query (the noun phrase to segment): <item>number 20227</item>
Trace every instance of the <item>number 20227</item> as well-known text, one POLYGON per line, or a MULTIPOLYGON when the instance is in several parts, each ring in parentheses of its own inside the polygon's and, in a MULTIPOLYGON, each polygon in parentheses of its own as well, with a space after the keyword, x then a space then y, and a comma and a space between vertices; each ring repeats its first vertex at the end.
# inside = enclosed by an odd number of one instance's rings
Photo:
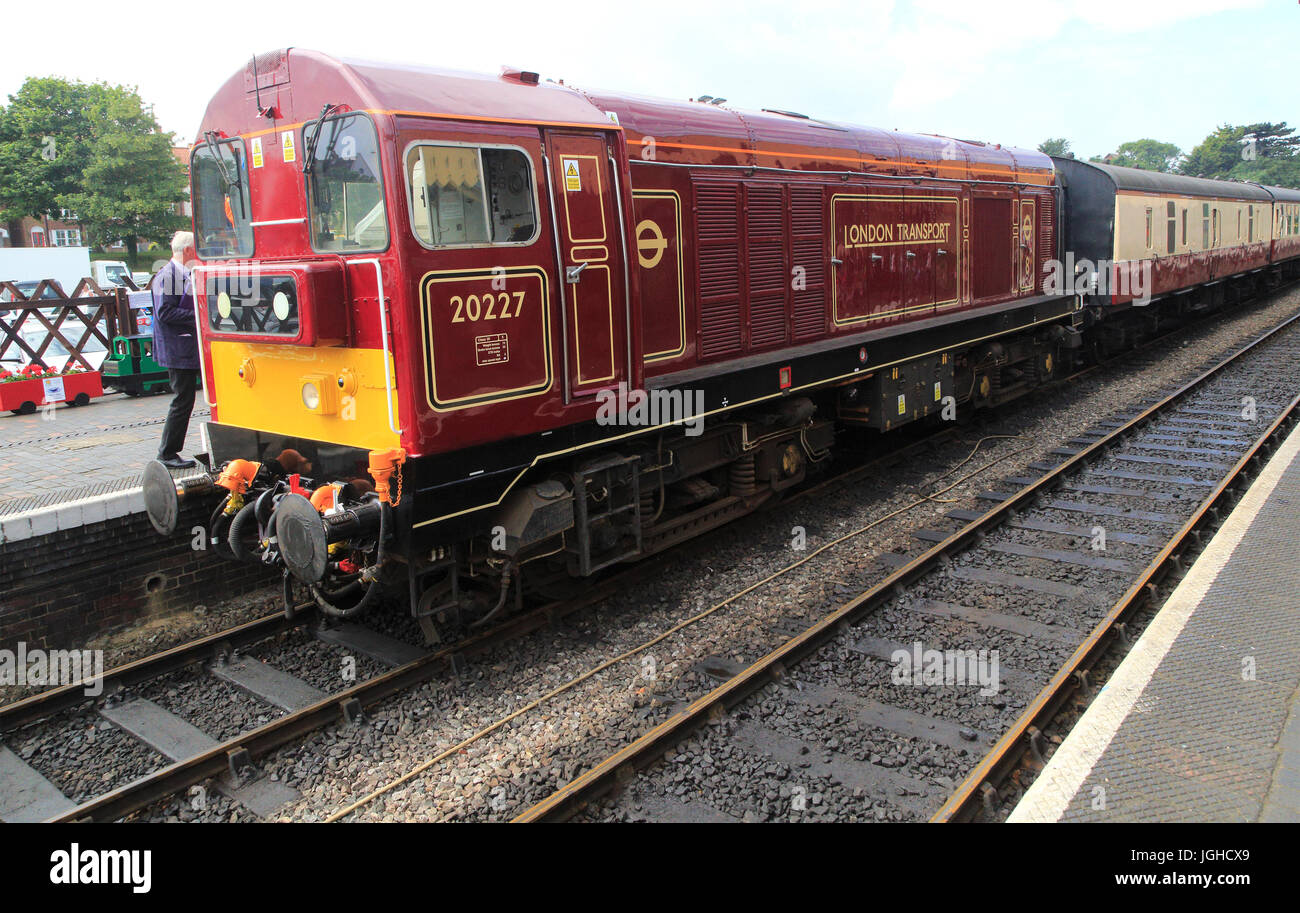
POLYGON ((505 291, 497 293, 488 292, 482 295, 471 295, 464 297, 457 295, 451 297, 450 302, 453 312, 452 323, 518 317, 521 312, 526 292, 518 291, 511 293, 505 291))

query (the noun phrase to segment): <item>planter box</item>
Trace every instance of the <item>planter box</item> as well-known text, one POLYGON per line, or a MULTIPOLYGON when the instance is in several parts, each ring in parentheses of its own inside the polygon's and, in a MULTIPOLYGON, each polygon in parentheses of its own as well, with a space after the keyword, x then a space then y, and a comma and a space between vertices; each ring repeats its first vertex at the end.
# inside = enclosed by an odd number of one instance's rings
POLYGON ((61 375, 54 377, 0 383, 0 409, 22 414, 30 414, 47 402, 66 402, 70 405, 85 405, 91 398, 103 396, 102 378, 99 371, 61 375))

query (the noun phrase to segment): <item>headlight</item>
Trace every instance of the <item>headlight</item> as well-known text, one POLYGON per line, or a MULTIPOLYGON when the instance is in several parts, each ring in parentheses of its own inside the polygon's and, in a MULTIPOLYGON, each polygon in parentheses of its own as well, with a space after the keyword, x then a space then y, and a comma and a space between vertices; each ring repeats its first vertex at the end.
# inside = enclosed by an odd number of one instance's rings
POLYGON ((307 382, 302 385, 301 394, 303 405, 309 410, 314 411, 318 410, 320 406, 320 392, 315 383, 307 382))
POLYGON ((274 314, 280 321, 284 321, 289 317, 291 310, 291 305, 288 297, 284 292, 280 291, 275 293, 272 303, 272 309, 274 314))

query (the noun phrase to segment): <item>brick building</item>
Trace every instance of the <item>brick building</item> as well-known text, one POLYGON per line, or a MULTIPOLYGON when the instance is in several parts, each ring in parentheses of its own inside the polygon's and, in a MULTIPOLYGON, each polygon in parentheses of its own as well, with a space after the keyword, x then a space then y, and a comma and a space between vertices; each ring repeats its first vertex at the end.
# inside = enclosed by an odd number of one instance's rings
MULTIPOLYGON (((95 245, 88 231, 77 218, 76 213, 65 209, 54 215, 37 218, 26 217, 0 225, 0 247, 35 247, 98 246, 105 250, 120 251, 126 248, 121 241, 106 245, 95 245)), ((186 170, 188 197, 188 181, 189 148, 184 146, 174 146, 171 151, 186 170)), ((177 213, 188 218, 193 214, 189 199, 173 207, 177 213)), ((149 247, 148 242, 141 239, 141 251, 149 247)))

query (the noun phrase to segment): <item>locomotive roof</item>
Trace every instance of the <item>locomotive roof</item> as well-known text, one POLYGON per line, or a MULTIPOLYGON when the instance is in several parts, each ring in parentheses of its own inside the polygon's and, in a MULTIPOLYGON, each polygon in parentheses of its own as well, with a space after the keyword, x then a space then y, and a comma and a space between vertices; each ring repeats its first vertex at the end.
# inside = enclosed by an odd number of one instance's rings
POLYGON ((768 109, 757 111, 695 101, 683 101, 592 90, 579 90, 600 110, 613 113, 625 131, 632 159, 636 159, 647 137, 655 139, 657 161, 684 161, 694 164, 727 164, 799 170, 867 171, 968 180, 1031 180, 1036 183, 1052 183, 1053 173, 1050 158, 1038 152, 934 135, 911 134, 814 118, 806 115, 768 109))
MULTIPOLYGON (((338 59, 319 52, 294 48, 258 55, 258 84, 264 88, 291 81, 299 115, 318 110, 323 99, 385 113, 437 116, 456 119, 579 126, 605 130, 623 129, 632 160, 644 159, 645 142, 653 138, 656 161, 701 165, 817 170, 860 171, 969 180, 1020 181, 1049 185, 1055 179, 1050 158, 1034 151, 928 135, 916 135, 820 120, 791 112, 743 110, 699 101, 681 101, 577 88, 543 80, 536 85, 522 81, 516 72, 493 76, 407 64, 338 59)), ((251 63, 222 88, 223 112, 254 89, 251 63)), ((208 114, 217 110, 215 98, 208 114)))
POLYGON ((1267 201, 1273 199, 1268 191, 1256 184, 1236 181, 1224 181, 1083 161, 1076 159, 1056 159, 1076 166, 1094 169, 1108 176, 1117 190, 1127 190, 1206 197, 1225 197, 1237 199, 1257 199, 1267 201))

